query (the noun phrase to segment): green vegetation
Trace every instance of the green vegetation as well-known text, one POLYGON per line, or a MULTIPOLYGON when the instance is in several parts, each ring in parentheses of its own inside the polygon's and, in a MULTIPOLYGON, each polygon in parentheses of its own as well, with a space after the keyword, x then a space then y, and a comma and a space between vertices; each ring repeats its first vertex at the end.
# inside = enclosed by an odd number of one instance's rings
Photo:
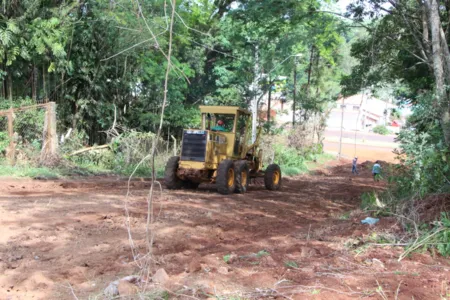
POLYGON ((223 256, 223 259, 225 263, 228 263, 229 262, 231 258, 231 254, 226 254, 228 255, 223 256))
POLYGON ((21 166, 10 166, 5 163, 0 161, 0 177, 4 176, 13 177, 29 177, 36 178, 34 177, 52 178, 56 178, 62 175, 60 170, 51 169, 43 167, 21 166))
POLYGON ((390 133, 388 129, 387 130, 386 126, 382 125, 378 125, 373 128, 373 132, 381 135, 386 135, 390 133))
POLYGON ((322 164, 334 158, 332 155, 321 152, 313 152, 316 151, 322 151, 322 149, 320 148, 301 150, 291 147, 279 143, 274 145, 274 162, 278 163, 282 169, 283 175, 288 177, 306 173, 309 171, 310 167, 308 164, 311 163, 322 164))
MULTIPOLYGON (((351 53, 358 61, 348 76, 344 76, 341 82, 344 95, 351 95, 369 87, 375 95, 389 90, 388 99, 412 110, 412 114, 398 135, 397 140, 400 144, 398 151, 400 163, 394 167, 387 178, 389 190, 377 196, 387 207, 375 209, 383 213, 398 216, 401 223, 411 234, 407 249, 402 257, 413 251, 435 250, 442 255, 449 256, 450 242, 447 224, 448 216, 440 214, 450 190, 450 168, 449 164, 450 132, 449 117, 450 97, 446 91, 450 81, 449 23, 450 9, 440 9, 439 2, 433 1, 425 1, 419 2, 410 0, 398 1, 395 6, 385 9, 379 2, 372 0, 364 0, 349 6, 348 15, 355 19, 367 29, 367 34, 352 44, 351 53), (424 209, 429 206, 434 209, 424 209)), ((362 196, 363 208, 374 207, 374 194, 366 194, 362 196)), ((400 111, 391 111, 391 118, 400 118, 400 111)))
POLYGON ((284 263, 286 267, 294 269, 298 269, 298 264, 294 261, 285 261, 285 263, 284 263))
POLYGON ((256 255, 258 258, 266 256, 269 256, 270 254, 269 252, 265 250, 260 250, 262 251, 259 251, 256 255))

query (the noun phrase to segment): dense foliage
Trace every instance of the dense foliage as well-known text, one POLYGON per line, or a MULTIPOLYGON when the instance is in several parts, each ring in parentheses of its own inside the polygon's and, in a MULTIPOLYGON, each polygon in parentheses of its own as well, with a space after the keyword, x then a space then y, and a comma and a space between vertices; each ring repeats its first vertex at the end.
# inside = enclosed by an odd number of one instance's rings
MULTIPOLYGON (((59 132, 66 132, 69 128, 86 131, 90 144, 103 143, 106 137, 102 132, 111 126, 116 109, 119 124, 140 131, 155 131, 163 95, 163 84, 166 62, 163 52, 167 50, 170 3, 162 0, 150 1, 63 1, 26 0, 18 2, 6 1, 1 9, 0 38, 0 70, 2 106, 9 106, 18 98, 30 98, 33 102, 55 101, 58 105, 59 132)), ((348 71, 348 44, 352 37, 345 23, 333 14, 320 13, 321 1, 264 1, 197 0, 193 1, 177 1, 173 47, 173 67, 170 76, 164 131, 177 134, 182 127, 195 127, 200 123, 196 107, 200 104, 212 104, 249 106, 251 100, 257 97, 262 106, 261 96, 269 90, 278 75, 288 76, 286 91, 288 100, 292 99, 294 67, 297 75, 297 117, 299 122, 307 120, 311 114, 322 112, 329 101, 335 100, 340 92, 339 79, 348 71)))

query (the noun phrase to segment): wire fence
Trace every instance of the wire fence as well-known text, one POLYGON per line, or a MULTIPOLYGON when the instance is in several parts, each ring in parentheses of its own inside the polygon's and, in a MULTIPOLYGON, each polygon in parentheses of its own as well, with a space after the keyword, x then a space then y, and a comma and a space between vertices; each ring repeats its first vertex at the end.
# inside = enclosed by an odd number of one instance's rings
POLYGON ((56 131, 56 116, 55 105, 52 101, 48 103, 9 109, 0 111, 0 159, 6 160, 11 164, 35 164, 33 163, 47 164, 57 156, 57 151, 58 145, 56 131))

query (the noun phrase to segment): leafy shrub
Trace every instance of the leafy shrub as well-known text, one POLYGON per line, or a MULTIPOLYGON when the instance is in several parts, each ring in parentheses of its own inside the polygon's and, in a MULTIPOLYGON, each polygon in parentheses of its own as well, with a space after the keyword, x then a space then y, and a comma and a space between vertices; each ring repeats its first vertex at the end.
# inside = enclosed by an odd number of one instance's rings
POLYGON ((362 194, 361 197, 361 208, 364 209, 370 209, 376 206, 376 193, 373 191, 369 192, 367 192, 362 194))
POLYGON ((0 156, 8 148, 9 142, 10 142, 9 137, 7 132, 0 132, 0 156))
POLYGON ((281 166, 282 170, 283 176, 286 176, 290 177, 304 173, 306 171, 295 167, 287 167, 281 166))
POLYGON ((434 222, 432 229, 428 230, 423 230, 421 233, 420 238, 415 240, 405 251, 399 258, 402 259, 414 251, 421 250, 437 250, 442 256, 446 257, 450 257, 450 219, 448 214, 442 211, 440 221, 434 222))
POLYGON ((442 255, 447 257, 450 256, 450 217, 447 213, 443 212, 441 214, 441 219, 434 230, 436 232, 436 237, 435 239, 436 243, 436 247, 439 253, 442 255))
POLYGON ((389 130, 385 127, 387 126, 382 125, 378 125, 373 128, 373 132, 381 135, 385 135, 389 134, 389 130))

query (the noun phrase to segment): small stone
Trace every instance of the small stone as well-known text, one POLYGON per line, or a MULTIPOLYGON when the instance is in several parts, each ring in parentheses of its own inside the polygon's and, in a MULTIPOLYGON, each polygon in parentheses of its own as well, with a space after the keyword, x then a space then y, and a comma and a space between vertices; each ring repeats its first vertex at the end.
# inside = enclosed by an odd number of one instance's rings
POLYGON ((227 273, 228 275, 228 269, 225 267, 221 267, 218 269, 218 273, 226 275, 227 273))
POLYGON ((11 256, 9 259, 9 262, 13 262, 23 259, 23 255, 13 255, 15 256, 11 256))
POLYGON ((380 270, 384 270, 385 267, 383 263, 378 259, 374 258, 373 260, 372 258, 372 264, 376 269, 380 270))
POLYGON ((211 270, 211 268, 206 264, 201 264, 201 267, 204 272, 209 273, 211 270))
POLYGON ((136 295, 138 292, 138 287, 128 281, 122 280, 120 280, 118 286, 118 291, 120 296, 129 296, 136 295))
POLYGON ((278 265, 277 264, 273 259, 271 256, 267 256, 266 258, 265 256, 264 263, 264 264, 270 267, 274 267, 278 265))
POLYGON ((152 279, 155 283, 164 284, 169 280, 169 276, 168 275, 164 269, 158 269, 153 276, 152 279))
POLYGON ((104 295, 108 298, 113 298, 119 295, 118 284, 119 286, 119 281, 117 280, 118 281, 111 282, 108 286, 104 291, 104 295))
POLYGON ((200 261, 200 258, 196 257, 195 256, 189 264, 189 268, 188 269, 189 273, 193 273, 201 270, 202 269, 200 261))

